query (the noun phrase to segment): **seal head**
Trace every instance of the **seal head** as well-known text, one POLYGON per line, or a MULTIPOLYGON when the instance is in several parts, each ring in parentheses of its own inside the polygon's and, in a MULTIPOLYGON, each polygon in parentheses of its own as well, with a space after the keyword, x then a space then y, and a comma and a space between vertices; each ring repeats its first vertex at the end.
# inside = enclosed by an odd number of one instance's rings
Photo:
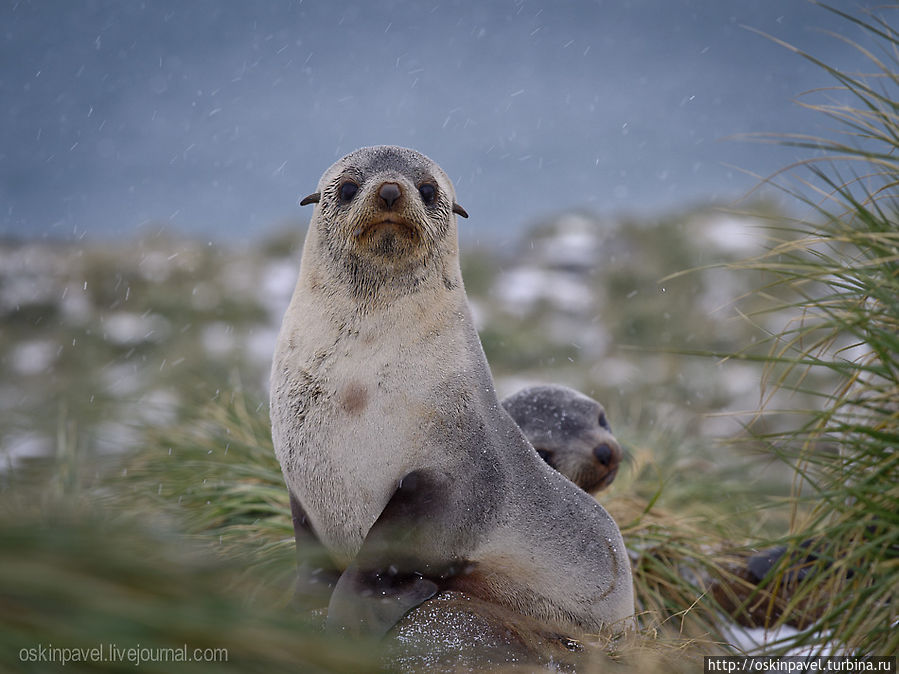
POLYGON ((546 462, 587 492, 599 491, 609 486, 617 474, 622 457, 622 449, 612 432, 603 405, 574 389, 559 385, 541 385, 524 389, 502 400, 503 406, 546 462))
POLYGON ((426 274, 432 259, 458 253, 452 212, 467 218, 465 210, 456 203, 452 183, 438 165, 417 151, 390 146, 378 146, 358 150, 339 160, 323 174, 316 192, 302 200, 301 204, 317 203, 313 220, 319 245, 342 273, 346 281, 365 296, 374 297, 388 285, 409 289, 417 287, 426 274))

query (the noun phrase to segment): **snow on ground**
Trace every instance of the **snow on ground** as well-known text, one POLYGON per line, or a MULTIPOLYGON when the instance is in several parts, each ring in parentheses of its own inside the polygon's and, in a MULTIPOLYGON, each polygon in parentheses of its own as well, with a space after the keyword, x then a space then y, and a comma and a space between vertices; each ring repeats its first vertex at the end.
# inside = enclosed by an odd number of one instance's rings
POLYGON ((610 357, 603 359, 592 366, 590 370, 591 378, 598 381, 602 381, 606 387, 617 387, 624 386, 638 380, 641 375, 641 369, 633 362, 627 359, 610 357))
POLYGON ((150 251, 143 256, 139 263, 138 268, 144 279, 152 283, 162 283, 169 279, 175 267, 173 263, 174 255, 159 251, 150 251))
POLYGON ((55 342, 49 339, 39 339, 19 343, 13 348, 8 360, 11 369, 19 375, 28 376, 40 374, 47 371, 56 360, 59 348, 55 342))
POLYGON ((51 456, 55 449, 53 441, 50 437, 38 433, 24 432, 19 432, 6 435, 0 447, 0 475, 11 468, 15 469, 23 460, 51 456))
POLYGON ((248 357, 260 365, 267 365, 271 363, 278 335, 278 329, 273 326, 261 326, 254 329, 250 330, 246 337, 245 348, 245 352, 248 357))
POLYGON ((54 304, 58 297, 58 287, 53 277, 42 277, 32 274, 16 275, 7 275, 3 280, 3 284, 0 288, 0 310, 7 314, 19 308, 33 305, 54 304))
POLYGON ((174 422, 177 418, 181 400, 176 392, 165 389, 155 389, 142 396, 137 405, 139 417, 148 425, 163 427, 174 422))
POLYGON ((111 314, 101 319, 104 339, 120 346, 130 346, 144 342, 163 342, 172 330, 168 320, 157 314, 137 314, 123 311, 111 314))
POLYGON ((106 421, 97 425, 94 432, 95 441, 93 446, 96 451, 102 454, 118 454, 130 452, 136 449, 141 438, 140 434, 133 428, 127 424, 115 421, 106 421))
POLYGON ((502 301, 504 309, 514 314, 523 315, 533 310, 539 302, 544 301, 563 311, 582 312, 590 308, 594 300, 593 293, 587 284, 577 276, 571 273, 528 267, 520 267, 501 274, 494 285, 493 294, 502 301))
POLYGON ((753 255, 761 253, 764 249, 767 239, 765 234, 764 223, 756 218, 720 214, 702 221, 703 233, 706 241, 720 250, 740 257, 753 255))
POLYGON ((288 305, 296 284, 298 275, 297 264, 291 260, 278 260, 268 264, 263 271, 258 296, 260 301, 272 317, 276 318, 279 323, 288 305))
POLYGON ((82 286, 74 289, 70 286, 65 287, 59 300, 59 305, 61 313, 65 321, 71 325, 86 325, 93 317, 93 313, 94 309, 88 294, 82 286))
POLYGON ((146 376, 141 370, 136 363, 129 362, 111 364, 103 369, 102 376, 104 391, 110 395, 119 398, 135 395, 141 388, 146 376))
MULTIPOLYGON (((784 643, 800 634, 799 630, 786 625, 772 629, 756 628, 748 628, 733 624, 728 624, 723 627, 722 631, 731 645, 747 655, 764 655, 775 647, 782 647, 784 643)), ((798 647, 789 650, 783 655, 792 656, 837 656, 841 653, 826 646, 822 648, 798 647)))
POLYGON ((581 357, 593 360, 601 357, 612 344, 611 332, 598 321, 585 322, 584 317, 570 314, 557 316, 549 323, 545 332, 554 343, 561 345, 573 345, 579 352, 581 357))
POLYGON ((551 382, 533 377, 506 376, 496 378, 495 383, 495 389, 500 400, 521 390, 533 386, 542 385, 559 382, 551 382))
POLYGON ((597 224, 595 220, 584 215, 575 213, 561 215, 554 224, 555 234, 541 242, 538 261, 547 266, 559 268, 589 270, 595 266, 599 247, 599 238, 597 234, 597 224))
POLYGON ((233 325, 220 321, 205 324, 200 331, 202 347, 205 353, 213 357, 219 358, 224 357, 231 353, 236 348, 236 339, 234 333, 233 325))

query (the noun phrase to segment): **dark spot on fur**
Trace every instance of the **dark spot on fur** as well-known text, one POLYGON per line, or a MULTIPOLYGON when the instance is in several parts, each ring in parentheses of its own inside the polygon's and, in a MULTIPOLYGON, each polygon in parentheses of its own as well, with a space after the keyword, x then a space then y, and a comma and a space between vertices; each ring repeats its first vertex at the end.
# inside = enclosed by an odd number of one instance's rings
POLYGON ((354 415, 361 414, 367 406, 368 398, 368 392, 366 387, 359 382, 351 381, 342 392, 341 399, 341 403, 344 410, 348 413, 354 415))

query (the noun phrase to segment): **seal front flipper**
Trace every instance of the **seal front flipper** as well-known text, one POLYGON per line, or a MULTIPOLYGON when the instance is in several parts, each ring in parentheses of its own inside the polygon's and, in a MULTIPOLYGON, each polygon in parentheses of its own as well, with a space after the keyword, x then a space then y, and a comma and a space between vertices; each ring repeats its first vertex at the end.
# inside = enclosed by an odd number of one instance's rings
POLYGON ((341 576, 333 592, 328 611, 328 626, 382 637, 407 613, 437 593, 441 583, 465 567, 456 560, 442 559, 440 555, 441 541, 445 538, 438 530, 445 518, 435 516, 444 507, 446 491, 442 480, 427 471, 413 471, 404 477, 378 519, 369 531, 355 560, 341 576))
POLYGON ((413 573, 391 573, 391 569, 364 571, 354 561, 340 577, 332 595, 328 610, 328 627, 341 629, 356 633, 363 633, 378 637, 383 636, 409 612, 437 593, 440 588, 435 581, 413 573))
POLYGON ((294 588, 293 603, 297 608, 311 608, 324 607, 328 602, 330 594, 340 575, 339 571, 313 529, 303 508, 296 497, 290 492, 290 505, 296 543, 297 576, 294 588))

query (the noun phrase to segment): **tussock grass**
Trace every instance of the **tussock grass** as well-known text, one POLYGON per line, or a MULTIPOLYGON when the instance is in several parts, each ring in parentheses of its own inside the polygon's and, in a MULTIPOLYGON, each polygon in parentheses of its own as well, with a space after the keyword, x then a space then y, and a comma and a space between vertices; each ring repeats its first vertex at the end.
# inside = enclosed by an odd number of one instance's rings
MULTIPOLYGON (((118 491, 153 506, 152 511, 169 513, 184 522, 190 535, 226 559, 236 559, 247 565, 242 579, 260 593, 260 600, 280 592, 280 605, 287 604, 295 562, 293 535, 286 489, 272 448, 267 416, 240 394, 212 402, 194 419, 157 434, 124 475, 117 477, 118 491)), ((657 480, 669 467, 657 465, 654 452, 638 448, 632 471, 619 479, 610 497, 601 499, 619 522, 634 559, 641 631, 618 645, 611 655, 605 651, 605 642, 595 644, 588 654, 590 658, 610 658, 625 664, 632 661, 636 671, 642 671, 647 659, 663 661, 676 649, 680 658, 691 656, 695 665, 704 653, 728 651, 720 626, 720 611, 709 587, 729 574, 719 560, 730 543, 725 522, 711 519, 713 493, 689 512, 667 512, 657 505, 668 487, 657 480)), ((687 481, 675 480, 669 483, 674 489, 687 481)), ((678 494, 672 494, 673 503, 683 503, 678 494)), ((670 438, 671 444, 680 444, 680 438, 670 438)))
POLYGON ((790 223, 787 236, 763 256, 732 266, 735 271, 764 271, 776 279, 760 292, 782 299, 770 303, 765 311, 791 314, 794 318, 768 340, 764 402, 769 404, 775 391, 793 391, 818 401, 814 407, 800 410, 805 421, 785 431, 760 434, 770 453, 795 471, 789 551, 797 560, 813 552, 807 582, 791 582, 788 563, 774 569, 769 587, 788 586, 787 613, 805 610, 818 619, 795 638, 780 644, 780 650, 799 647, 819 653, 895 654, 899 649, 897 590, 899 583, 899 271, 899 33, 890 25, 897 8, 887 9, 888 17, 871 12, 855 16, 824 6, 866 32, 875 43, 871 50, 850 42, 870 60, 871 73, 845 73, 808 54, 789 48, 829 73, 837 83, 832 92, 810 94, 802 104, 834 121, 841 132, 834 138, 814 138, 803 135, 775 137, 770 140, 816 151, 816 155, 769 180, 796 197, 815 214, 815 220, 790 223), (836 381, 832 387, 818 388, 816 381, 836 381), (783 180, 785 174, 797 180, 800 188, 783 180))
POLYGON ((129 493, 155 512, 166 512, 179 519, 192 538, 229 556, 239 556, 246 566, 246 575, 262 585, 278 587, 283 598, 289 595, 295 569, 295 546, 287 490, 273 449, 267 409, 257 402, 251 406, 243 393, 234 393, 197 408, 195 418, 167 429, 148 429, 147 449, 139 454, 120 480, 129 493))
POLYGON ((0 619, 0 661, 5 671, 44 672, 64 667, 51 649, 103 649, 105 661, 83 660, 65 663, 65 672, 136 671, 135 662, 110 658, 110 649, 144 649, 151 659, 140 665, 140 672, 296 672, 379 672, 378 644, 344 640, 323 634, 315 616, 283 609, 284 595, 274 583, 265 587, 248 575, 244 555, 211 555, 171 517, 146 516, 134 501, 121 508, 122 495, 83 492, 74 499, 44 496, 53 487, 34 483, 32 492, 19 491, 20 504, 5 502, 0 517, 0 619), (173 661, 159 649, 184 649, 191 659, 195 649, 220 649, 214 660, 173 661), (35 660, 22 649, 40 649, 54 661, 35 660))

